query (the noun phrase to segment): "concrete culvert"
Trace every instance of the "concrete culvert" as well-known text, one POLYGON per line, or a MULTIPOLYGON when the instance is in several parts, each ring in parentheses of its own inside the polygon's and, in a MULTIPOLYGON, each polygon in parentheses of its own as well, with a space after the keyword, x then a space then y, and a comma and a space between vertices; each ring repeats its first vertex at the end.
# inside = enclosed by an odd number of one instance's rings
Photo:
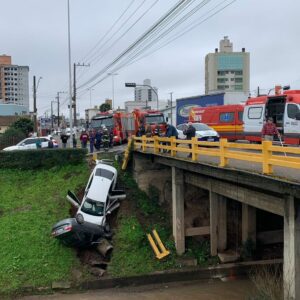
POLYGON ((105 239, 101 239, 97 245, 97 247, 96 248, 99 253, 104 257, 110 256, 111 253, 113 249, 113 246, 105 239))

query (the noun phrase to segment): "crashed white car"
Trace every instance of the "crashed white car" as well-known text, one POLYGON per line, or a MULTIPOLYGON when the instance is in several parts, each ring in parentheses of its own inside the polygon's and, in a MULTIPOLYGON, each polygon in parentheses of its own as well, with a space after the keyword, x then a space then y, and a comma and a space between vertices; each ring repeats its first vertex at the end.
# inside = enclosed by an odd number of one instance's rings
POLYGON ((111 214, 116 209, 120 206, 120 200, 125 199, 126 196, 123 190, 116 190, 117 174, 117 170, 113 166, 100 162, 95 167, 90 177, 84 193, 81 203, 74 194, 68 191, 67 199, 71 202, 71 204, 78 208, 78 210, 75 217, 78 223, 82 224, 86 222, 101 226, 109 230, 109 226, 106 220, 107 215, 111 214))

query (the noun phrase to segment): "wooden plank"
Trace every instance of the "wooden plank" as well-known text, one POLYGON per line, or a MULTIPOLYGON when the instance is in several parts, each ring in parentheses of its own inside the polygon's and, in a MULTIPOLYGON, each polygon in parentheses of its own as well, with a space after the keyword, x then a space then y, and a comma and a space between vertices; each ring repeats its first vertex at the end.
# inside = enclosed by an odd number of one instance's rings
POLYGON ((209 235, 210 233, 210 226, 204 226, 202 227, 196 227, 186 228, 185 231, 185 236, 196 236, 209 235))

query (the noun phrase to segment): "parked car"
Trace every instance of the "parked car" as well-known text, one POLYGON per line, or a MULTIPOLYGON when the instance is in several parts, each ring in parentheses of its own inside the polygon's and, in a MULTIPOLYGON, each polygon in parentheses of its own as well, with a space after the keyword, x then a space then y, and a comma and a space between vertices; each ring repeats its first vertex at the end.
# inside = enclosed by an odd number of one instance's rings
MULTIPOLYGON (((196 132, 196 136, 198 139, 198 141, 208 141, 210 142, 219 141, 220 136, 219 135, 215 130, 203 123, 193 123, 194 128, 195 126, 196 132)), ((178 138, 181 139, 186 139, 186 136, 184 135, 184 131, 188 126, 188 124, 181 124, 176 127, 178 132, 178 138)))
POLYGON ((53 226, 51 234, 54 237, 60 240, 64 245, 72 247, 85 247, 89 246, 94 242, 96 243, 101 237, 105 236, 105 234, 102 227, 86 222, 82 223, 78 222, 75 218, 69 218, 58 222, 53 226))
MULTIPOLYGON (((27 138, 23 140, 16 145, 7 147, 3 149, 4 151, 23 150, 33 149, 37 149, 37 145, 36 144, 39 140, 41 143, 41 148, 48 148, 48 144, 50 140, 50 138, 49 136, 45 136, 43 137, 33 137, 27 138)), ((56 147, 57 149, 58 145, 57 140, 53 139, 52 140, 55 149, 56 147)))
POLYGON ((84 192, 83 201, 79 201, 75 194, 68 190, 67 199, 73 206, 77 208, 75 219, 66 219, 59 222, 52 227, 52 236, 62 240, 64 244, 72 246, 89 246, 96 242, 99 238, 103 237, 107 238, 111 236, 111 231, 107 217, 120 206, 120 200, 125 199, 126 196, 123 190, 116 190, 117 176, 117 170, 106 161, 99 161, 91 174, 84 192))

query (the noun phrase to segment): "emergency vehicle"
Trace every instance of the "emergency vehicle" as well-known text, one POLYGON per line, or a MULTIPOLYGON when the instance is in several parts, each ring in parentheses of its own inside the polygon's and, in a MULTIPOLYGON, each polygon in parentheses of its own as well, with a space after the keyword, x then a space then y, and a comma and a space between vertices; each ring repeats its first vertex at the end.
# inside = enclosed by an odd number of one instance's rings
POLYGON ((207 107, 195 107, 190 110, 189 119, 190 122, 200 122, 206 124, 211 127, 218 132, 221 138, 226 138, 231 141, 239 140, 244 139, 243 126, 243 117, 244 105, 240 104, 236 104, 232 105, 213 106, 207 107))
POLYGON ((126 118, 126 114, 119 112, 107 111, 109 112, 100 112, 95 116, 91 119, 90 128, 96 130, 96 131, 100 129, 105 126, 108 130, 113 132, 113 142, 116 144, 122 144, 127 138, 126 130, 125 128, 126 118))
POLYGON ((165 120, 163 113, 157 110, 143 110, 135 109, 131 114, 131 116, 127 116, 128 120, 127 125, 128 123, 127 129, 128 135, 136 135, 141 125, 145 125, 144 126, 146 130, 150 125, 152 135, 155 135, 157 130, 161 132, 165 132, 166 131, 165 120))
POLYGON ((300 145, 300 90, 289 90, 281 92, 281 87, 277 86, 275 88, 275 95, 265 95, 250 99, 246 101, 243 120, 244 122, 244 133, 247 140, 254 142, 261 142, 261 134, 262 128, 268 117, 272 117, 275 124, 282 137, 282 141, 286 144, 300 145))

